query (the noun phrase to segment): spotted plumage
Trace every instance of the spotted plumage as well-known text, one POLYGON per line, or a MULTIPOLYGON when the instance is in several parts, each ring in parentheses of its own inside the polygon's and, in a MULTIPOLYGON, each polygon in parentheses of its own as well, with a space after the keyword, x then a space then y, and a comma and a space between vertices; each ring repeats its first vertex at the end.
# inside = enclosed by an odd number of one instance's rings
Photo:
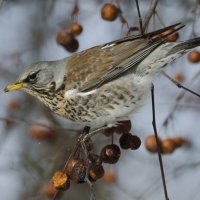
POLYGON ((32 65, 20 75, 15 84, 9 85, 4 91, 8 91, 20 89, 36 97, 56 113, 66 118, 81 124, 90 126, 94 128, 103 126, 107 124, 113 124, 117 121, 129 115, 140 107, 143 103, 152 83, 155 74, 159 72, 162 68, 175 59, 179 57, 190 49, 200 45, 200 38, 196 38, 185 42, 176 42, 168 43, 166 39, 168 35, 161 37, 156 37, 172 27, 176 31, 184 26, 177 24, 172 26, 149 33, 144 36, 129 36, 122 39, 111 42, 104 45, 94 47, 75 54, 71 56, 57 61, 41 62, 32 65))

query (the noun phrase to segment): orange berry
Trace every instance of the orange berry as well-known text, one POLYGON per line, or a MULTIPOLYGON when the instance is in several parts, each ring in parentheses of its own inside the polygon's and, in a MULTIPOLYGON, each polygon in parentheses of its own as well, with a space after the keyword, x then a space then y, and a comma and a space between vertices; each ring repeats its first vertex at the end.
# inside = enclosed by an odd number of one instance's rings
POLYGON ((54 131, 51 129, 43 126, 37 125, 31 125, 29 128, 29 136, 34 139, 41 140, 50 139, 54 139, 56 135, 54 131))
MULTIPOLYGON (((177 32, 167 37, 167 41, 170 42, 175 42, 179 37, 179 33, 177 32)), ((166 31, 163 33, 161 34, 164 36, 174 31, 173 27, 172 29, 170 29, 166 31)))
POLYGON ((73 38, 72 32, 71 34, 69 31, 68 31, 64 29, 62 30, 57 34, 57 38, 56 39, 57 43, 61 45, 65 45, 69 43, 70 43, 73 38))
POLYGON ((103 180, 107 183, 112 183, 116 182, 117 177, 115 172, 111 170, 107 170, 109 171, 105 171, 103 178, 103 180))
POLYGON ((59 190, 67 190, 70 186, 70 181, 68 176, 64 173, 60 171, 56 171, 58 172, 55 172, 54 177, 53 175, 52 182, 54 187, 59 190))
POLYGON ((75 36, 76 36, 81 34, 83 30, 83 28, 79 23, 73 22, 70 26, 70 31, 74 37, 75 36))
POLYGON ((178 82, 183 82, 185 77, 184 76, 182 72, 178 72, 174 74, 174 79, 178 82))
POLYGON ((188 55, 188 60, 193 63, 197 63, 200 62, 200 52, 196 50, 191 51, 188 55))
POLYGON ((174 152, 175 148, 175 144, 173 140, 174 139, 168 138, 161 141, 161 147, 162 153, 166 154, 170 154, 174 152))
POLYGON ((118 16, 119 11, 117 7, 113 4, 109 3, 105 3, 107 4, 104 4, 101 10, 101 17, 105 20, 110 21, 114 21, 118 16))
MULTIPOLYGON (((156 153, 157 151, 157 144, 156 140, 155 135, 152 134, 152 135, 147 136, 145 140, 145 146, 148 151, 152 153, 156 153)), ((159 142, 160 144, 160 140, 158 137, 159 142)))

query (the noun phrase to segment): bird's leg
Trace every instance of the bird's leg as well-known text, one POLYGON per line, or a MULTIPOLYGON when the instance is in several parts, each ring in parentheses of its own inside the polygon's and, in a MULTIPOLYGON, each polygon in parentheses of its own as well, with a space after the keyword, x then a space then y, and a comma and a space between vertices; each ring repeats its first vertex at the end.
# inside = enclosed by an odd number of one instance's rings
POLYGON ((167 188, 165 179, 165 175, 163 165, 161 153, 161 148, 160 143, 158 137, 156 125, 155 111, 155 107, 154 92, 154 86, 153 83, 151 89, 152 105, 152 112, 153 118, 152 123, 153 127, 156 140, 157 147, 158 153, 158 157, 160 166, 161 174, 163 185, 164 192, 165 196, 165 200, 169 200, 168 194, 167 192, 167 188))
POLYGON ((200 98, 200 94, 197 93, 184 86, 172 78, 167 74, 163 71, 162 70, 162 74, 172 82, 179 88, 181 88, 190 93, 200 98))

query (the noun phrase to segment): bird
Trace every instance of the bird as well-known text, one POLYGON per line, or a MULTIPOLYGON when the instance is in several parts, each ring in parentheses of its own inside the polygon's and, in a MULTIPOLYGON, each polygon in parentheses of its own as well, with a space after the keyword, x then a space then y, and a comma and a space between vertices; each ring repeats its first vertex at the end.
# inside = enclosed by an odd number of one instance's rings
POLYGON ((105 44, 93 47, 71 55, 69 57, 54 61, 42 61, 32 64, 20 74, 15 83, 9 85, 3 90, 6 92, 17 90, 21 90, 37 98, 54 112, 59 115, 78 124, 95 128, 106 126, 110 127, 115 125, 120 120, 128 117, 142 106, 152 85, 155 75, 159 73, 168 64, 193 48, 200 46, 200 37, 188 40, 184 42, 168 42, 167 37, 178 31, 185 26, 180 23, 179 23, 142 35, 133 36, 131 35, 125 37, 105 44), (172 33, 164 34, 167 31, 173 29, 172 33))

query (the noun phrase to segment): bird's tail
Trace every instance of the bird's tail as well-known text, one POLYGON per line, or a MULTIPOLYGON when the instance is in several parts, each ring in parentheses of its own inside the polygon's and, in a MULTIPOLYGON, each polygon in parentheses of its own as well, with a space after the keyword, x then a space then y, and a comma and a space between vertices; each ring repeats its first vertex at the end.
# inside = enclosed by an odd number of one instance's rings
POLYGON ((173 47, 168 54, 172 54, 174 53, 183 51, 183 52, 194 48, 200 46, 200 37, 192 39, 191 39, 184 42, 182 42, 173 47))

